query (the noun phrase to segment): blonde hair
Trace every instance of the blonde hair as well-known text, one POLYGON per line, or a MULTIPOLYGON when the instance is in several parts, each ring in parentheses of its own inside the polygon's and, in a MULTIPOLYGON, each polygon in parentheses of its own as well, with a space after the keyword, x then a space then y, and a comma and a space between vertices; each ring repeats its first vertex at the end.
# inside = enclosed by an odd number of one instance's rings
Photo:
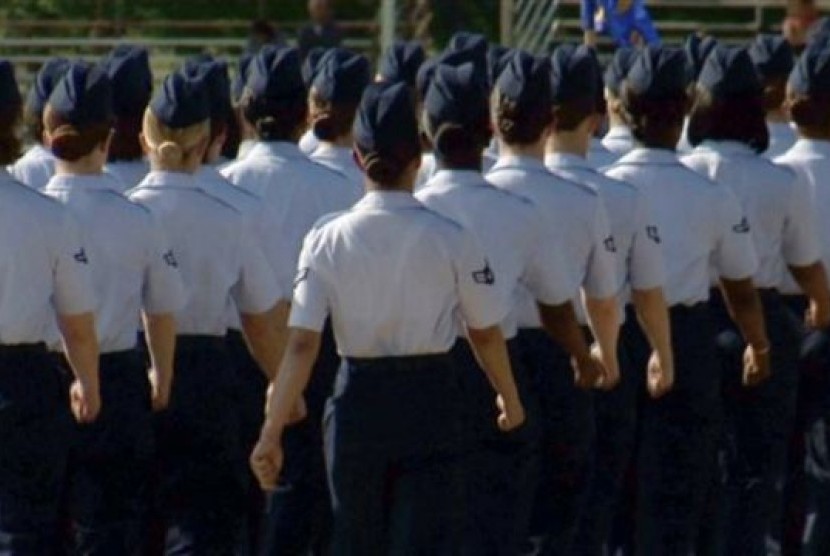
POLYGON ((144 114, 142 130, 146 144, 153 152, 157 158, 159 164, 166 169, 174 169, 191 162, 194 157, 201 159, 202 152, 195 152, 197 147, 204 145, 209 137, 210 124, 208 119, 188 127, 179 129, 171 128, 161 123, 148 107, 144 114))

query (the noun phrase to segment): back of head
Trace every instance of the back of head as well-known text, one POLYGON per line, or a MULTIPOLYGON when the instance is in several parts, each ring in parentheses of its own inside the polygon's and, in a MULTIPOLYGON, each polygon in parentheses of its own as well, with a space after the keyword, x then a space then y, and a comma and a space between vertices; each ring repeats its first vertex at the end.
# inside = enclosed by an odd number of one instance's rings
POLYGON ((554 108, 554 129, 558 131, 574 131, 585 119, 598 112, 599 101, 602 97, 602 85, 601 68, 595 53, 590 47, 565 44, 556 49, 551 58, 551 89, 554 108))
POLYGON ((25 118, 30 141, 41 142, 43 133, 43 112, 54 88, 70 66, 69 60, 57 56, 46 61, 38 72, 28 94, 25 107, 25 118))
POLYGON ((310 88, 316 75, 316 73, 321 61, 327 52, 327 49, 322 47, 312 47, 306 54, 301 67, 302 78, 306 88, 310 88))
POLYGON ((509 61, 513 51, 509 48, 501 45, 491 44, 488 50, 487 59, 488 86, 492 88, 504 68, 509 61))
POLYGON ((355 120, 353 131, 355 148, 365 172, 372 181, 382 186, 396 185, 412 163, 420 159, 421 146, 413 99, 407 86, 403 84, 376 83, 368 86, 362 98, 355 120))
POLYGON ((810 134, 825 135, 830 135, 830 40, 811 42, 798 60, 788 80, 788 93, 787 103, 792 120, 803 130, 807 130, 810 134))
POLYGON ((638 55, 638 51, 633 48, 619 48, 615 52, 604 73, 604 88, 615 98, 620 98, 622 86, 630 69, 638 55))
POLYGON ((160 165, 165 169, 177 169, 184 165, 201 159, 208 138, 210 111, 210 103, 208 93, 203 83, 190 80, 181 73, 177 72, 167 76, 162 85, 153 97, 144 117, 143 130, 146 145, 160 165))
POLYGON ((755 67, 761 77, 764 86, 765 108, 767 112, 778 111, 782 106, 786 96, 786 85, 787 79, 795 64, 795 53, 789 42, 781 36, 775 35, 759 35, 750 46, 749 53, 755 67))
POLYGON ((378 73, 381 80, 392 83, 404 82, 411 87, 415 87, 419 69, 426 59, 426 55, 422 45, 416 41, 397 41, 382 54, 379 62, 378 73))
POLYGON ((717 40, 710 36, 702 36, 698 34, 692 34, 687 39, 684 46, 684 51, 689 73, 689 82, 691 83, 696 81, 702 69, 706 59, 709 55, 718 45, 717 40))
POLYGON ((551 64, 548 58, 536 57, 522 51, 517 51, 511 57, 494 85, 491 101, 491 116, 494 128, 500 138, 508 144, 529 145, 540 140, 546 128, 551 124, 553 96, 551 88, 551 64))
POLYGON ((68 70, 54 89, 44 111, 44 128, 50 139, 50 147, 54 155, 59 159, 74 162, 88 155, 97 147, 108 140, 114 119, 112 82, 102 68, 81 62, 71 63, 68 70))
POLYGON ((372 80, 371 64, 366 57, 341 49, 333 49, 321 61, 311 88, 310 96, 311 102, 311 118, 316 137, 323 141, 333 141, 350 133, 356 109, 364 90, 372 80), (340 56, 337 51, 343 51, 340 56))
POLYGON ((22 99, 16 78, 13 65, 8 60, 0 60, 0 164, 5 165, 13 163, 20 156, 21 143, 18 137, 17 128, 20 120, 22 104, 22 99))
POLYGON ((211 59, 188 59, 180 70, 186 78, 203 86, 207 94, 210 112, 211 128, 211 135, 215 136, 225 132, 232 111, 231 88, 227 65, 224 61, 211 59))
POLYGON ((152 95, 153 79, 147 50, 142 47, 127 45, 118 45, 102 61, 102 66, 109 76, 112 83, 115 116, 114 133, 109 155, 109 161, 136 160, 142 158, 142 151, 139 139, 143 114, 152 95))

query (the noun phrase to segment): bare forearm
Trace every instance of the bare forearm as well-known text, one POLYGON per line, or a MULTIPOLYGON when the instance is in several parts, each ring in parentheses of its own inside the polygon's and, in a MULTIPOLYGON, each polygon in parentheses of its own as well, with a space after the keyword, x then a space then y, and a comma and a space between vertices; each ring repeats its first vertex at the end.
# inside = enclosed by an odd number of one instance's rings
POLYGON ((789 267, 790 272, 804 293, 814 303, 826 311, 830 305, 830 292, 828 292, 828 284, 826 270, 822 262, 820 261, 804 267, 789 267))
POLYGON ((272 380, 276 377, 285 348, 286 337, 287 303, 281 301, 266 313, 256 315, 244 314, 240 316, 243 330, 249 350, 261 369, 268 379, 272 380))
POLYGON ((485 329, 469 329, 468 334, 471 346, 479 363, 496 392, 504 399, 507 404, 515 404, 519 402, 519 398, 513 374, 505 341, 500 329, 497 326, 485 329))
POLYGON ((59 317, 59 321, 66 357, 77 380, 82 383, 85 387, 97 390, 99 386, 99 349, 93 314, 89 314, 59 317))
POLYGON ((590 358, 590 349, 576 317, 573 303, 569 301, 564 304, 553 306, 540 304, 538 307, 543 327, 550 337, 572 357, 578 360, 583 361, 590 358))
POLYGON ((646 290, 632 290, 632 300, 637 314, 638 320, 653 350, 664 364, 672 364, 673 356, 671 341, 671 334, 670 321, 662 287, 646 290))
POLYGON ((144 314, 143 318, 146 340, 152 367, 158 375, 159 379, 168 385, 172 383, 175 353, 176 335, 176 326, 174 314, 144 314))
POLYGON ((620 320, 618 307, 616 298, 596 299, 585 297, 584 302, 589 324, 596 342, 608 360, 616 363, 616 359, 620 320))
POLYGON ((746 342, 757 349, 766 349, 769 345, 760 298, 750 278, 736 281, 722 279, 721 284, 729 314, 742 334, 746 342))

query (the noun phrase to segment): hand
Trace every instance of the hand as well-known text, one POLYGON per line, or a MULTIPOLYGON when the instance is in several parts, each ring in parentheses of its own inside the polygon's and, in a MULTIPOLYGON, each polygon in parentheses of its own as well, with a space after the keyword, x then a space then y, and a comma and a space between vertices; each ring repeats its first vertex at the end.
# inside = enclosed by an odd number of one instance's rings
POLYGON ((605 371, 594 387, 605 391, 609 391, 615 388, 620 383, 620 372, 617 358, 615 353, 611 355, 604 353, 598 344, 594 344, 591 349, 592 357, 602 362, 602 365, 605 371))
POLYGON ((759 385, 769 378, 770 374, 770 360, 769 356, 770 350, 768 343, 764 348, 756 348, 749 344, 744 353, 744 360, 743 383, 745 387, 751 387, 759 385))
POLYGON ((509 404, 506 403, 500 394, 495 401, 499 411, 498 424, 501 431, 505 432, 509 432, 521 426, 526 420, 524 409, 520 401, 509 404))
POLYGON ((674 367, 671 361, 667 363, 662 360, 657 352, 653 352, 650 358, 647 369, 647 386, 650 396, 654 399, 658 399, 665 395, 673 388, 674 382, 674 367))
POLYGON ((805 315, 805 323, 808 328, 816 330, 820 330, 828 328, 830 325, 830 313, 824 308, 811 301, 808 309, 805 315))
POLYGON ((84 424, 88 424, 94 422, 97 418, 101 408, 101 403, 100 394, 98 389, 83 385, 84 384, 76 379, 71 386, 70 391, 70 404, 72 412, 77 422, 84 424))
POLYGON ((151 386, 151 394, 152 408, 153 412, 160 412, 166 410, 169 404, 171 388, 171 382, 162 378, 156 369, 151 369, 149 373, 149 378, 151 386))
POLYGON ((262 489, 267 491, 276 489, 283 463, 283 452, 279 436, 270 434, 269 435, 264 429, 254 449, 250 458, 250 466, 262 489))
POLYGON ((574 371, 575 383, 580 389, 590 389, 595 387, 599 384, 603 377, 607 372, 601 361, 593 356, 578 359, 572 357, 571 364, 574 371))

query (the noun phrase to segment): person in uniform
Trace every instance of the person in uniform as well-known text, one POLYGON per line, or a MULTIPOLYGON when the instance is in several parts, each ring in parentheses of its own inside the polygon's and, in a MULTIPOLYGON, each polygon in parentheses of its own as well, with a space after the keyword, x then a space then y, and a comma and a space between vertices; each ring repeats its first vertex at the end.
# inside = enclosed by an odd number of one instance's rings
MULTIPOLYGON (((491 44, 488 49, 487 58, 487 66, 488 90, 492 90, 493 86, 513 54, 513 50, 507 47, 496 44, 491 44)), ((484 151, 483 168, 483 172, 486 173, 494 166, 498 159, 499 154, 498 149, 498 139, 493 135, 491 140, 484 151)))
POLYGON ((616 354, 619 323, 613 241, 604 208, 596 191, 589 187, 557 177, 544 167, 544 148, 551 128, 552 96, 550 77, 550 60, 516 52, 495 84, 491 99, 492 125, 499 140, 500 159, 485 178, 498 187, 528 200, 542 211, 546 224, 546 244, 549 249, 560 249, 565 262, 571 297, 580 307, 584 296, 590 327, 606 372, 597 377, 574 375, 571 370, 571 355, 542 330, 544 316, 532 303, 519 311, 519 341, 541 402, 543 435, 541 484, 536 497, 532 527, 532 535, 539 554, 568 554, 572 548, 577 518, 585 494, 594 433, 591 387, 613 388, 619 379, 616 354))
POLYGON ((234 115, 233 121, 236 137, 229 137, 228 147, 235 145, 234 149, 226 148, 225 155, 230 160, 241 160, 245 157, 255 142, 255 136, 254 131, 246 120, 242 112, 240 104, 254 54, 245 53, 237 61, 236 74, 231 86, 234 115))
POLYGON ((65 205, 81 224, 97 296, 96 317, 100 349, 100 387, 103 409, 96 423, 79 428, 71 469, 70 512, 75 526, 76 550, 85 554, 105 554, 128 553, 140 544, 141 529, 149 504, 150 477, 154 461, 152 411, 163 411, 167 407, 173 380, 173 357, 176 333, 174 315, 184 304, 184 290, 174 257, 158 225, 147 210, 122 197, 118 178, 103 172, 110 142, 114 139, 111 126, 115 118, 112 83, 104 69, 82 63, 73 63, 53 92, 44 112, 45 141, 56 158, 56 172, 43 191, 65 205), (149 376, 137 348, 137 333, 142 317, 151 364, 149 376))
POLYGON ((589 46, 596 46, 598 34, 604 34, 610 37, 618 47, 627 47, 645 44, 654 45, 661 43, 659 34, 653 23, 649 12, 645 4, 645 0, 580 0, 580 12, 585 44, 589 46))
POLYGON ((584 46, 562 45, 554 53, 552 59, 553 131, 548 140, 545 161, 547 168, 563 178, 587 185, 598 191, 607 211, 616 254, 615 259, 619 290, 617 294, 624 319, 619 350, 621 381, 619 387, 609 392, 598 392, 594 401, 597 438, 586 500, 579 517, 575 554, 602 555, 611 535, 615 514, 620 502, 622 483, 635 451, 639 391, 645 386, 655 399, 664 395, 672 388, 674 369, 668 314, 663 291, 664 269, 659 230, 644 197, 635 186, 606 177, 592 167, 586 156, 600 117, 596 104, 604 96, 598 80, 602 70, 593 51, 584 46), (636 337, 641 334, 637 320, 649 341, 648 351, 641 354, 636 347, 636 337), (626 304, 633 305, 626 312, 626 304))
POLYGON ((765 118, 764 89, 746 48, 716 48, 708 58, 697 83, 697 98, 690 117, 689 137, 696 150, 682 158, 683 164, 730 189, 736 195, 749 222, 759 267, 752 279, 761 296, 771 347, 772 379, 747 392, 740 385, 742 343, 739 334, 717 295, 712 295, 714 320, 725 371, 723 375, 728 444, 726 482, 726 508, 730 508, 725 525, 726 551, 763 555, 772 547, 782 547, 782 486, 785 482, 787 454, 795 420, 800 328, 783 302, 777 288, 787 267, 812 302, 808 321, 811 326, 823 328, 830 324, 830 298, 807 187, 795 181, 794 173, 757 156, 765 152, 770 136, 765 118))
MULTIPOLYGON (((262 207, 259 231, 268 261, 275 272, 281 291, 290 293, 303 239, 317 220, 326 214, 346 209, 354 203, 353 187, 343 175, 311 160, 300 152, 296 142, 307 124, 308 96, 302 77, 298 50, 264 48, 253 61, 242 105, 247 120, 256 131, 258 140, 245 159, 228 166, 222 173, 230 182, 261 198, 262 207)), ((330 511, 323 458, 321 422, 325 401, 331 393, 339 362, 332 335, 328 327, 316 373, 305 394, 308 418, 294 425, 286 434, 286 469, 281 478, 280 488, 268 494, 262 549, 265 553, 301 552, 311 549, 322 550, 327 542, 330 520, 330 511)))
POLYGON ((237 307, 246 340, 263 373, 274 377, 283 346, 282 325, 275 316, 288 311, 279 285, 261 249, 245 225, 244 216, 230 206, 203 191, 195 175, 203 159, 209 137, 210 106, 206 91, 177 72, 167 77, 145 112, 141 142, 151 161, 152 171, 138 187, 128 192, 129 198, 148 208, 158 219, 172 244, 183 280, 190 291, 185 307, 176 313, 177 335, 175 359, 176 374, 168 410, 161 417, 157 430, 161 473, 161 505, 167 525, 166 548, 167 554, 230 554, 244 546, 243 530, 246 478, 237 407, 237 380, 226 350, 227 308, 232 302, 237 307))
POLYGON ((757 35, 748 50, 753 64, 761 79, 764 90, 764 100, 767 123, 769 129, 770 143, 765 155, 768 159, 773 159, 783 154, 792 147, 796 140, 796 135, 784 108, 787 80, 795 64, 795 56, 791 44, 780 35, 757 35))
POLYGON ((721 419, 720 372, 716 357, 708 306, 712 268, 717 275, 732 316, 748 345, 744 354, 743 383, 754 387, 769 376, 769 347, 760 300, 751 279, 758 268, 748 225, 734 194, 682 165, 674 151, 680 135, 687 102, 688 75, 682 50, 650 47, 642 51, 629 72, 623 88, 622 99, 638 147, 607 170, 607 176, 636 185, 651 205, 664 255, 666 277, 664 290, 669 310, 675 366, 674 390, 656 400, 644 401, 638 461, 637 553, 650 556, 688 554, 695 550, 705 502, 714 469, 721 419))
POLYGON ((604 147, 619 156, 626 154, 635 147, 631 131, 626 122, 620 97, 621 87, 630 68, 638 53, 634 48, 621 48, 616 50, 604 73, 604 95, 606 103, 609 123, 609 129, 602 141, 604 147))
POLYGON ((499 409, 498 424, 506 432, 522 425, 525 418, 499 325, 509 309, 493 285, 499 280, 472 236, 457 224, 425 208, 411 195, 421 151, 413 99, 405 84, 380 84, 369 86, 359 108, 354 131, 356 153, 367 173, 367 195, 349 211, 323 218, 308 235, 301 255, 290 321, 291 333, 282 367, 270 395, 266 424, 250 461, 264 488, 274 488, 283 466, 284 429, 290 412, 309 380, 326 319, 331 314, 339 351, 344 359, 326 414, 326 464, 331 487, 335 521, 331 555, 431 554, 458 555, 461 515, 460 449, 463 406, 457 385, 458 371, 452 352, 457 340, 456 315, 464 320, 467 336, 493 386, 491 399, 499 409))
MULTIPOLYGON (((303 59, 301 68, 302 76, 306 89, 310 89, 319 69, 321 63, 328 50, 322 47, 314 47, 303 59)), ((313 126, 308 126, 298 142, 299 147, 302 152, 307 155, 311 155, 317 148, 320 142, 319 138, 314 134, 313 126)), ((337 49, 343 54, 351 52, 345 49, 337 49)))
POLYGON ((54 173, 54 158, 48 150, 43 145, 43 111, 54 87, 68 68, 70 62, 64 58, 57 57, 47 60, 37 74, 28 95, 24 112, 24 121, 26 125, 28 138, 32 145, 22 157, 9 166, 9 171, 16 180, 38 190, 44 187, 54 173))
POLYGON ((461 391, 467 393, 468 423, 465 428, 471 435, 473 454, 468 474, 468 522, 463 553, 512 556, 519 553, 527 537, 531 512, 538 481, 539 424, 538 403, 522 360, 517 340, 517 311, 521 303, 537 303, 546 323, 557 323, 547 331, 575 354, 582 374, 598 374, 576 320, 571 300, 572 290, 566 277, 566 265, 557 251, 549 249, 542 214, 528 201, 500 190, 487 183, 481 175, 482 149, 490 140, 488 85, 468 62, 458 67, 439 65, 424 102, 424 125, 435 152, 439 171, 416 196, 425 206, 459 223, 475 235, 487 253, 492 273, 500 278, 493 286, 510 305, 511 311, 500 327, 507 341, 514 375, 528 418, 523 430, 506 436, 496 426, 491 387, 468 348, 462 349, 459 364, 468 371, 462 375, 461 391))
MULTIPOLYGON (((96 419, 101 407, 98 374, 98 349, 94 320, 95 298, 87 253, 76 222, 60 204, 15 181, 7 171, 1 170, 0 175, 0 294, 4 302, 0 305, 0 491, 0 552, 13 556, 59 553, 61 549, 58 523, 72 429, 70 406, 78 422, 91 423, 96 419), (59 328, 67 358, 75 378, 68 398, 63 380, 46 347, 56 321, 59 328)), ((16 133, 22 110, 22 100, 11 63, 0 60, 0 164, 10 164, 19 155, 20 143, 16 133)))
MULTIPOLYGON (((825 213, 829 201, 824 181, 830 167, 830 52, 827 41, 822 39, 812 42, 801 56, 789 78, 786 104, 791 118, 797 127, 798 139, 793 147, 774 161, 793 170, 798 180, 809 190, 809 205, 817 224, 821 255, 825 268, 830 262, 830 234, 825 213)), ((830 360, 826 328, 810 332, 802 348, 802 399, 798 401, 804 414, 806 451, 805 460, 806 483, 804 490, 806 495, 801 552, 804 556, 816 556, 830 551, 830 468, 828 452, 828 395, 830 388, 827 371, 830 360)), ((785 294, 801 293, 797 287, 786 283, 782 286, 785 294)))
POLYGON ((404 82, 414 91, 416 87, 416 82, 418 71, 426 59, 426 53, 421 43, 417 41, 405 41, 397 40, 388 49, 383 52, 378 63, 378 69, 376 77, 376 81, 393 83, 404 82))
POLYGON ((309 120, 315 135, 321 142, 310 157, 313 161, 323 165, 341 174, 349 180, 355 203, 362 197, 364 177, 363 173, 354 160, 352 149, 352 128, 355 115, 362 93, 371 81, 371 64, 365 56, 351 53, 347 56, 338 56, 332 53, 324 58, 309 91, 309 120))
POLYGON ((108 163, 104 170, 120 180, 122 192, 132 188, 139 184, 149 171, 149 163, 145 158, 139 139, 143 115, 152 95, 153 77, 146 48, 124 44, 116 47, 101 63, 111 81, 113 105, 115 117, 113 138, 109 150, 108 163))
MULTIPOLYGON (((694 97, 694 85, 702 70, 704 64, 708 56, 718 45, 717 40, 711 36, 704 36, 696 33, 689 36, 684 45, 684 51, 689 74, 688 73, 689 87, 688 93, 689 99, 688 106, 691 107, 692 100, 694 97)), ((690 152, 693 148, 688 140, 688 113, 684 120, 681 138, 677 146, 677 150, 682 153, 690 152)))

